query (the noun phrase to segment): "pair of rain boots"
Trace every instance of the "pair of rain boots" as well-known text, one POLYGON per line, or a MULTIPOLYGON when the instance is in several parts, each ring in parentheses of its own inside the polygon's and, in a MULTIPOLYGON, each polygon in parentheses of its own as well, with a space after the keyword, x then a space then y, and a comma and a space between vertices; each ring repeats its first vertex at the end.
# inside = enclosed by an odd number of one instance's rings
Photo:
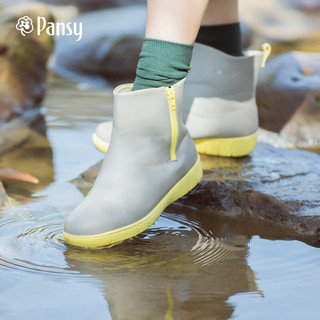
POLYGON ((192 62, 192 69, 187 77, 171 87, 152 88, 131 92, 132 84, 118 86, 114 91, 114 112, 113 121, 100 124, 93 136, 94 144, 102 151, 108 151, 98 176, 93 187, 87 196, 73 212, 66 219, 64 233, 65 241, 74 245, 88 247, 100 247, 120 242, 139 234, 153 224, 167 206, 193 189, 202 178, 202 170, 198 152, 212 155, 240 157, 249 154, 256 146, 256 132, 258 128, 258 114, 255 99, 255 90, 260 67, 265 61, 269 52, 268 47, 264 52, 258 51, 248 51, 244 57, 234 57, 207 46, 195 44, 192 62))

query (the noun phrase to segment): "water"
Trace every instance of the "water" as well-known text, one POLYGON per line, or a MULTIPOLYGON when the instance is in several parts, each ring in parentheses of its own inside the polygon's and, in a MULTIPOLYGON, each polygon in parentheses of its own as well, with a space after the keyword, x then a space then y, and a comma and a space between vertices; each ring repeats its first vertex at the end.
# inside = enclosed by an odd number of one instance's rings
POLYGON ((301 319, 316 320, 320 319, 318 296, 320 284, 320 251, 301 242, 293 241, 267 240, 253 234, 250 225, 237 223, 229 218, 207 216, 196 212, 177 209, 163 213, 154 225, 140 235, 119 245, 99 250, 87 250, 66 245, 62 236, 64 218, 84 196, 70 181, 103 157, 91 144, 91 135, 97 123, 111 117, 111 92, 94 91, 84 86, 78 87, 64 80, 52 78, 45 104, 45 116, 48 128, 48 140, 36 135, 29 145, 15 150, 0 160, 0 167, 11 167, 28 172, 40 178, 41 183, 36 186, 20 182, 5 181, 8 192, 22 203, 1 214, 0 219, 0 319, 16 320, 33 319, 119 319, 123 320, 166 319, 301 319))

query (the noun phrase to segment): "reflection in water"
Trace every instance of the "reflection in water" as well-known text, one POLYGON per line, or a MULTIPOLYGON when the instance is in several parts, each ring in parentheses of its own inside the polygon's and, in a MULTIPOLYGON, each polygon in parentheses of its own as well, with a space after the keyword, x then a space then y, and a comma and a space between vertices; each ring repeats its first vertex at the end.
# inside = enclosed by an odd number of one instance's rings
MULTIPOLYGON (((140 235, 119 245, 98 250, 88 250, 64 244, 62 236, 63 218, 57 212, 55 206, 49 206, 44 198, 39 201, 28 204, 23 207, 16 207, 4 213, 0 220, 1 239, 0 256, 0 277, 12 272, 17 277, 24 274, 41 275, 44 279, 55 278, 65 281, 69 279, 75 282, 83 281, 95 286, 90 277, 98 278, 103 284, 105 298, 108 302, 110 313, 113 319, 229 319, 235 309, 225 301, 236 293, 257 291, 254 274, 246 262, 248 254, 248 238, 234 234, 225 222, 215 221, 209 222, 207 217, 191 215, 164 213, 153 226, 140 235)), ((21 287, 27 292, 29 287, 21 287)))
POLYGON ((84 274, 90 274, 104 282, 105 286, 105 294, 108 301, 113 319, 229 319, 233 312, 233 307, 225 302, 229 297, 241 292, 257 291, 253 272, 247 264, 246 260, 248 253, 247 238, 229 233, 226 225, 219 225, 212 220, 210 224, 203 225, 201 220, 191 220, 182 214, 171 214, 165 213, 154 225, 142 234, 133 239, 116 246, 99 250, 88 250, 78 249, 70 246, 65 252, 66 260, 73 270, 77 270, 84 274))
POLYGON ((39 184, 32 184, 8 179, 3 181, 8 193, 24 203, 31 200, 33 194, 45 188, 54 181, 53 155, 50 143, 45 135, 38 133, 35 131, 31 131, 30 137, 26 143, 12 150, 6 154, 0 157, 0 168, 11 168, 29 173, 39 179, 39 184))

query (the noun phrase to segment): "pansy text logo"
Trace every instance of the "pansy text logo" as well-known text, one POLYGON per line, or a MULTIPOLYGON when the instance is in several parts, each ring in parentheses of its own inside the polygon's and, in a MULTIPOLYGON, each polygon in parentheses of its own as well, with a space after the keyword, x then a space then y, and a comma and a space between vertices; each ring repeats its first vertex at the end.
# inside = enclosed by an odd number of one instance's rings
MULTIPOLYGON (((70 22, 66 23, 60 22, 55 23, 51 22, 47 22, 46 17, 37 17, 36 31, 38 36, 40 36, 42 32, 46 33, 50 36, 77 36, 76 42, 82 39, 83 30, 82 26, 82 22, 76 23, 78 22, 70 22)), ((22 36, 29 34, 34 30, 33 22, 31 18, 27 16, 20 17, 16 25, 16 29, 21 32, 22 36)))

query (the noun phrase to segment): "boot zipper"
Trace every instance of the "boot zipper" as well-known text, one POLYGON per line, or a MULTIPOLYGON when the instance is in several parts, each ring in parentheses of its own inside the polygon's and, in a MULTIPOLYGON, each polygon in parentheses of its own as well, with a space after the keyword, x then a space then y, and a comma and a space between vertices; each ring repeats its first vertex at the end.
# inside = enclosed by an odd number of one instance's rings
POLYGON ((176 149, 178 137, 178 123, 176 110, 176 106, 175 91, 174 87, 166 87, 166 91, 168 98, 169 109, 170 113, 171 125, 171 137, 172 135, 171 142, 171 160, 176 160, 176 149))

